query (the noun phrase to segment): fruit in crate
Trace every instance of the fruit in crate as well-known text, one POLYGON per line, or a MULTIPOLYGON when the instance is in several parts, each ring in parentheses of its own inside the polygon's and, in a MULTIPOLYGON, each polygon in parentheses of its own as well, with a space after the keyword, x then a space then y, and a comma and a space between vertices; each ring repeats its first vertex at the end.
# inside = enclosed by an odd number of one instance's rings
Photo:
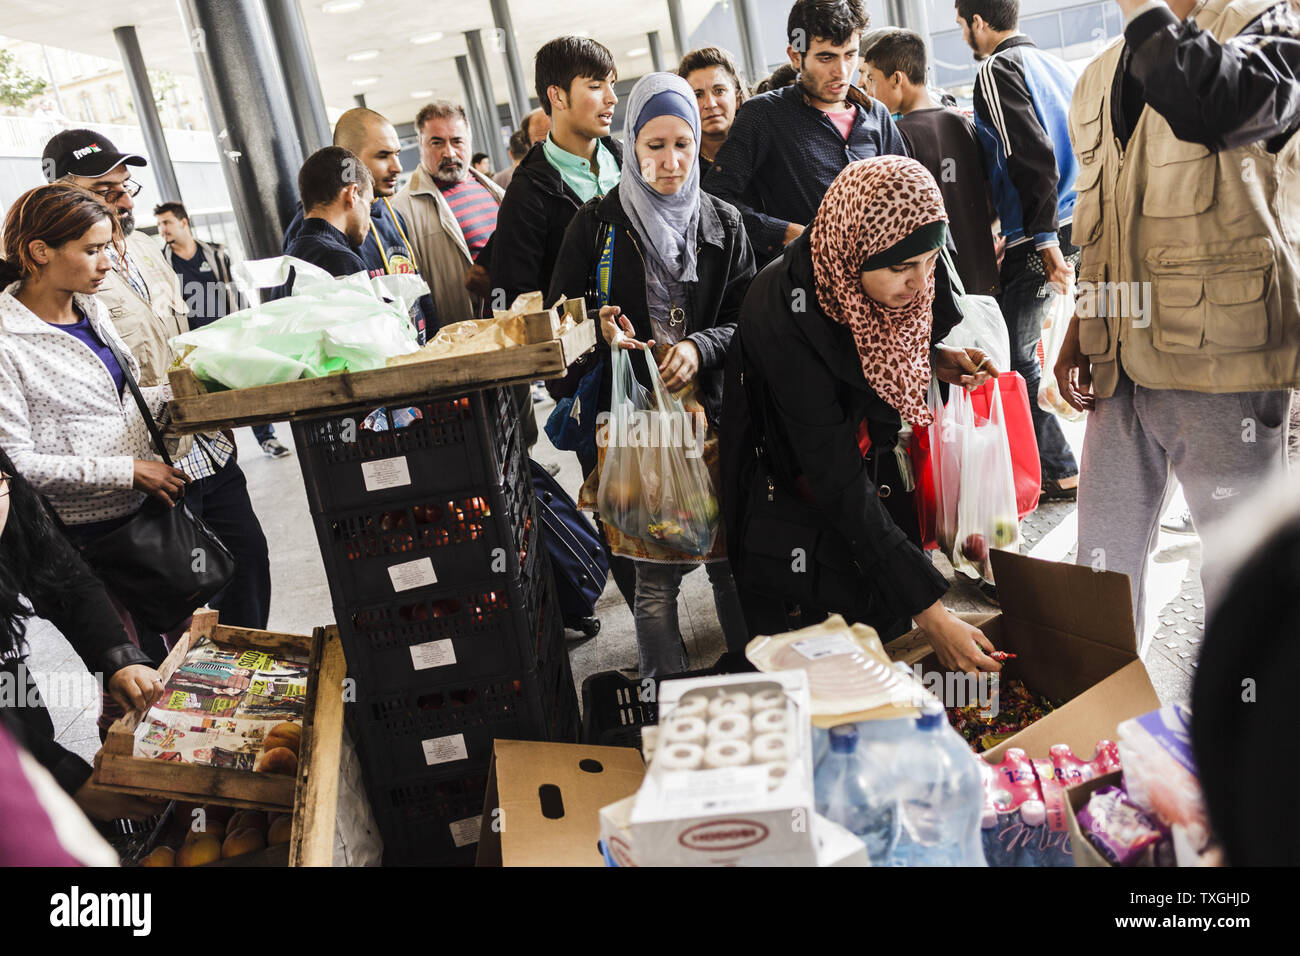
POLYGON ((1000 518, 994 523, 993 538, 993 547, 998 548, 1006 548, 1016 541, 1018 534, 1018 522, 1008 518, 1000 518))
POLYGON ((227 823, 227 832, 232 833, 241 828, 250 827, 263 831, 267 830, 268 818, 266 811, 254 810, 242 810, 233 815, 227 823))
POLYGON ((243 855, 264 849, 267 845, 266 838, 261 830, 251 827, 245 827, 231 833, 224 841, 221 848, 221 858, 226 859, 243 855))
POLYGON ((154 868, 175 866, 176 851, 171 847, 164 845, 157 847, 139 862, 139 866, 154 868))
POLYGON ((204 834, 194 840, 185 843, 175 855, 175 867, 190 867, 203 865, 217 861, 222 858, 222 843, 213 836, 208 834, 204 834))
POLYGON ((292 829, 292 815, 285 813, 276 817, 269 827, 266 841, 268 846, 275 846, 288 843, 291 837, 292 829))
MULTIPOLYGON (((209 818, 205 821, 202 829, 197 830, 192 828, 187 832, 184 842, 191 842, 195 839, 204 834, 212 835, 219 840, 224 840, 227 833, 227 828, 225 823, 209 818)), ((197 825, 197 821, 193 825, 197 825)))
POLYGON ((968 536, 962 544, 962 555, 968 560, 977 564, 985 561, 988 555, 988 546, 983 535, 976 533, 968 536))
POLYGON ((297 753, 286 747, 278 747, 260 754, 254 765, 254 772, 279 774, 291 776, 296 773, 298 765, 297 753))
POLYGON ((301 726, 292 722, 284 722, 277 724, 268 731, 263 743, 263 750, 268 751, 283 747, 291 750, 296 755, 300 752, 301 734, 301 726))

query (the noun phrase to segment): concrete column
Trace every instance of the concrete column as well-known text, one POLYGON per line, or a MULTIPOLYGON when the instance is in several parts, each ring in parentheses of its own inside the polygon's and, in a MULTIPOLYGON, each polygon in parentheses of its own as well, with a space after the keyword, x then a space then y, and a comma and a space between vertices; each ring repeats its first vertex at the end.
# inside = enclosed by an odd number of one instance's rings
POLYGON ((134 26, 122 26, 114 29, 113 33, 122 59, 136 112, 149 154, 147 158, 157 184, 161 201, 182 201, 181 192, 160 121, 153 92, 134 26))
POLYGON ((487 140, 479 145, 478 149, 489 153, 494 169, 503 169, 510 165, 507 147, 500 134, 500 117, 492 87, 480 29, 465 31, 467 50, 472 70, 477 79, 484 120, 488 125, 486 130, 487 140))
POLYGON ((332 136, 315 64, 298 0, 264 0, 274 42, 293 113, 294 122, 303 155, 307 156, 332 143, 332 136))
POLYGON ((920 34, 924 41, 928 53, 931 48, 930 30, 928 20, 928 14, 924 0, 884 0, 886 14, 892 26, 913 30, 920 34))
POLYGON ((679 61, 688 51, 688 44, 682 0, 667 0, 673 41, 679 61))
POLYGON ((464 105, 469 118, 473 140, 476 145, 487 141, 491 138, 485 127, 484 111, 481 102, 481 94, 471 68, 467 54, 455 56, 455 62, 463 90, 464 105))
POLYGON ((522 65, 514 32, 509 4, 508 0, 490 0, 494 22, 502 38, 502 53, 506 67, 512 125, 518 129, 530 111, 530 99, 528 78, 522 65))
POLYGON ((279 69, 265 9, 260 0, 223 0, 219 4, 201 0, 178 0, 195 57, 205 101, 245 249, 250 259, 281 255, 283 228, 291 220, 297 205, 297 174, 304 158, 296 134, 287 90, 279 69))
POLYGON ((650 54, 654 71, 661 72, 668 70, 664 62, 664 53, 660 37, 659 31, 651 31, 647 33, 647 37, 650 54))
POLYGON ((757 0, 733 0, 732 4, 739 32, 746 72, 750 85, 755 84, 768 74, 766 59, 759 32, 761 21, 759 17, 757 0))

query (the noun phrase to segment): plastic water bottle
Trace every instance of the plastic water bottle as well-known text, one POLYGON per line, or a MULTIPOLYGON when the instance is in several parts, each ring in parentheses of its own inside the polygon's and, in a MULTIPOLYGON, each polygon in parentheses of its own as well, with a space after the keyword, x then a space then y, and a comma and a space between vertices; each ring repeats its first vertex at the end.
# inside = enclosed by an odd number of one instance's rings
POLYGON ((897 803, 892 790, 892 775, 887 765, 870 763, 859 746, 859 729, 852 724, 833 727, 829 735, 829 750, 818 766, 814 776, 815 807, 818 813, 844 827, 864 841, 872 866, 887 866, 901 832, 897 803))
POLYGON ((895 863, 906 866, 985 866, 981 827, 984 805, 984 789, 977 757, 948 723, 944 708, 936 702, 926 702, 913 730, 899 745, 897 784, 904 835, 895 854, 895 863))

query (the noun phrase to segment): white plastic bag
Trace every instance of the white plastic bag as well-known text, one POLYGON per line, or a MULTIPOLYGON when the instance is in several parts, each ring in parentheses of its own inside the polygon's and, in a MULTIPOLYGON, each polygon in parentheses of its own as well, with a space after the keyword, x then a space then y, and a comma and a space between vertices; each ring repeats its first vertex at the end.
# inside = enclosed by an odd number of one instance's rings
POLYGON ((1075 290, 1072 282, 1064 294, 1055 293, 1049 312, 1042 325, 1042 336, 1038 349, 1041 372, 1036 402, 1041 409, 1055 414, 1067 421, 1074 422, 1082 420, 1087 413, 1074 408, 1065 401, 1059 390, 1055 374, 1055 368, 1066 333, 1075 311, 1075 290))
POLYGON ((961 434, 960 484, 957 497, 957 523, 951 560, 955 569, 994 584, 989 552, 994 548, 1018 552, 1020 537, 1013 472, 1000 390, 994 388, 989 420, 981 423, 976 417, 966 389, 954 389, 949 409, 961 434))
POLYGON ((966 293, 955 266, 946 249, 942 247, 941 252, 947 268, 962 319, 949 333, 941 344, 955 348, 974 347, 981 349, 988 355, 994 367, 1000 372, 1010 370, 1010 354, 1009 331, 996 299, 990 296, 966 293))

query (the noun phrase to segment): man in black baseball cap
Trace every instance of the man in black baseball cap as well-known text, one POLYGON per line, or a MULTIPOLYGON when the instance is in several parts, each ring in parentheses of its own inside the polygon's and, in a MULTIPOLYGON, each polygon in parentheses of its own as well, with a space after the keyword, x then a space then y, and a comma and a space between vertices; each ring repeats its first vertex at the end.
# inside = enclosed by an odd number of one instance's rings
POLYGON ((53 182, 65 178, 97 194, 117 210, 124 232, 128 235, 134 230, 133 198, 140 190, 140 185, 130 180, 127 166, 145 167, 148 162, 140 155, 120 152, 106 137, 90 129, 73 129, 59 132, 48 141, 43 151, 42 166, 46 181, 53 182))

